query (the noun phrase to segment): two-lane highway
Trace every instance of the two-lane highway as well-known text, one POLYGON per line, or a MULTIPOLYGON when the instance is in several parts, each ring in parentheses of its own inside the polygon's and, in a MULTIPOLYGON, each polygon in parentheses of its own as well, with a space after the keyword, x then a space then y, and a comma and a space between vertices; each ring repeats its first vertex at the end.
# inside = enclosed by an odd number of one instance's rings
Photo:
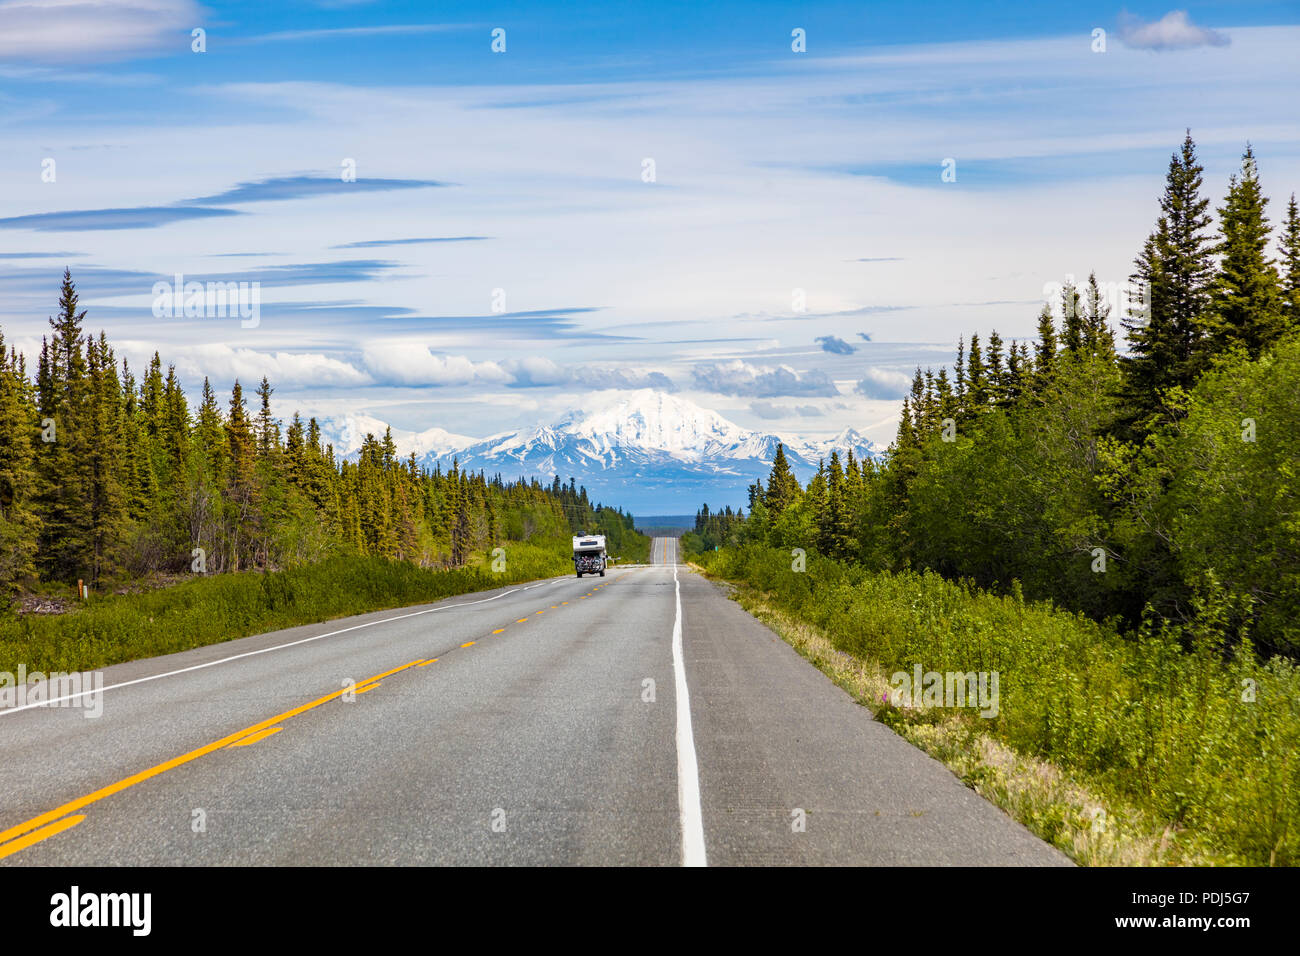
POLYGON ((1058 864, 1067 860, 966 788, 944 768, 897 737, 707 581, 676 564, 676 539, 655 539, 653 566, 610 570, 606 577, 562 578, 254 637, 106 669, 102 717, 87 720, 79 708, 38 707, 0 712, 0 864, 584 864, 889 863, 1058 864))
POLYGON ((655 565, 675 565, 678 561, 678 539, 671 537, 657 537, 652 540, 651 547, 650 564, 655 565))

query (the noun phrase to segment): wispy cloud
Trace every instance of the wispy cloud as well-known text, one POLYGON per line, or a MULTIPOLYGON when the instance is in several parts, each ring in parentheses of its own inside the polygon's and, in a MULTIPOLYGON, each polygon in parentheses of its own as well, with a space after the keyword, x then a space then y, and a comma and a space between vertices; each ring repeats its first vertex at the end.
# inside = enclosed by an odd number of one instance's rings
MULTIPOLYGON (((82 263, 74 271, 74 280, 83 299, 146 292, 160 276, 144 270, 110 269, 82 263)), ((0 271, 0 285, 4 290, 6 300, 29 296, 38 296, 53 301, 57 300, 62 270, 52 265, 11 266, 0 271)))
POLYGON ((116 60, 127 56, 168 51, 188 51, 190 29, 205 21, 206 10, 193 0, 117 0, 111 3, 92 0, 7 0, 0 3, 0 58, 25 61, 78 62, 116 60))
MULTIPOLYGON (((431 315, 406 306, 373 305, 356 299, 262 303, 263 328, 286 326, 337 339, 355 337, 357 329, 423 340, 454 341, 480 349, 509 342, 532 350, 557 343, 632 342, 634 338, 586 328, 577 318, 598 311, 598 307, 580 307, 509 313, 431 315)), ((323 283, 371 282, 395 277, 387 269, 397 269, 398 263, 366 264, 322 263, 226 274, 218 277, 225 281, 258 280, 266 287, 323 283)), ((42 275, 40 289, 45 298, 57 298, 58 276, 42 275)), ((96 276, 89 276, 86 289, 97 290, 96 276)), ((206 282, 205 278, 186 274, 186 278, 206 282)), ((149 276, 145 291, 156 278, 171 278, 149 276)), ((0 285, 6 282, 6 274, 0 271, 0 285)), ((140 279, 133 279, 139 292, 140 279)))
POLYGON ((13 80, 46 83, 81 84, 91 83, 101 87, 110 86, 138 87, 161 83, 161 76, 143 73, 128 73, 120 69, 93 71, 71 69, 65 66, 51 66, 17 65, 10 63, 0 65, 0 77, 13 80))
POLYGON ((207 275, 185 276, 198 281, 224 281, 257 282, 267 287, 359 282, 369 282, 384 278, 401 266, 396 261, 372 259, 353 259, 336 261, 277 265, 230 273, 207 275))
POLYGON ((325 28, 308 30, 284 31, 239 38, 233 42, 248 44, 306 40, 346 39, 394 35, 403 36, 426 33, 445 32, 467 29, 472 25, 466 24, 407 24, 360 27, 325 28))
POLYGON ((287 177, 278 177, 240 183, 231 189, 214 195, 185 200, 184 205, 217 206, 308 198, 325 195, 333 196, 354 192, 365 192, 450 186, 454 184, 433 180, 412 180, 369 178, 360 178, 347 183, 339 176, 300 175, 287 177))
MULTIPOLYGON (((371 282, 390 277, 402 264, 386 260, 360 259, 329 262, 309 262, 212 273, 183 273, 186 282, 258 282, 266 291, 279 287, 286 287, 371 282)), ((152 296, 152 287, 156 281, 174 281, 174 275, 150 271, 110 269, 89 265, 78 265, 72 273, 83 302, 134 296, 152 296)), ((53 301, 57 299, 61 269, 33 265, 0 269, 0 285, 7 300, 30 298, 53 301)), ((312 322, 323 326, 322 315, 340 315, 340 320, 356 324, 361 309, 345 308, 352 303, 328 303, 336 308, 320 308, 316 315, 310 311, 314 304, 290 303, 262 303, 263 314, 310 314, 312 322)), ((92 315, 138 313, 138 309, 115 305, 97 304, 92 315)), ((378 316, 387 316, 404 310, 378 309, 378 316)))
POLYGON ((148 229, 188 220, 217 218, 245 214, 226 206, 342 195, 356 192, 373 192, 449 186, 453 184, 432 180, 413 180, 365 178, 345 183, 340 177, 302 176, 279 177, 241 183, 230 189, 214 195, 184 200, 172 205, 132 207, 38 213, 0 219, 0 228, 23 228, 41 231, 78 231, 148 229))
POLYGON ((351 249, 372 248, 421 244, 481 241, 491 238, 486 236, 456 236, 448 237, 412 238, 371 240, 352 242, 333 246, 334 249, 351 249))
POLYGON ((1180 50, 1204 46, 1228 46, 1231 39, 1223 33, 1196 25, 1191 22, 1185 10, 1173 10, 1156 21, 1148 22, 1135 15, 1124 13, 1120 16, 1120 40, 1131 48, 1158 51, 1180 50))
MULTIPOLYGON (((349 387, 348 402, 376 402, 399 381, 466 382, 436 389, 436 402, 462 401, 449 424, 474 435, 519 426, 533 401, 548 406, 584 387, 649 382, 655 369, 722 408, 799 427, 858 425, 883 442, 893 434, 877 395, 904 395, 913 365, 950 361, 956 336, 997 326, 1006 339, 1032 337, 1042 283, 1070 268, 1122 280, 1151 220, 1167 155, 1190 125, 1207 164, 1206 193, 1218 198, 1247 138, 1259 144, 1271 195, 1286 196, 1299 168, 1295 124, 1286 121, 1299 30, 1276 4, 1256 0, 1227 14, 1193 11, 1191 40, 1207 25, 1230 31, 1232 44, 1175 52, 1179 31, 1133 23, 1127 40, 1171 52, 1126 47, 1110 7, 1087 24, 1029 15, 949 21, 943 44, 926 18, 903 17, 908 32, 825 33, 808 59, 738 37, 724 48, 691 32, 642 30, 608 58, 583 55, 572 13, 542 8, 505 56, 490 56, 488 32, 399 34, 402 19, 471 20, 473 13, 418 14, 371 3, 337 14, 207 15, 209 54, 189 54, 189 22, 173 32, 146 66, 161 83, 127 88, 42 82, 36 71, 98 71, 98 55, 58 65, 7 61, 0 111, 14 156, 59 158, 59 186, 15 191, 0 215, 52 214, 96 205, 220 209, 226 217, 123 232, 3 232, 0 248, 84 249, 90 257, 70 260, 93 323, 120 337, 188 345, 211 341, 286 354, 318 353, 348 364, 374 384, 349 387), (174 265, 198 273, 240 269, 263 282, 262 326, 244 333, 236 324, 153 319, 149 286, 174 265), (336 164, 345 156, 402 188, 334 200, 378 184, 341 182, 336 164), (411 342, 412 363, 382 351, 371 370, 360 353, 367 341, 411 342), (1088 29, 1112 21, 1108 55, 1090 51, 1088 29), (333 257, 404 261, 369 267, 316 262, 333 257), (511 313, 489 312, 494 289, 508 290, 511 313), (656 157, 659 182, 642 182, 641 157, 656 157), (70 156, 74 146, 105 141, 116 150, 70 156), (808 313, 790 310, 793 287, 807 290, 808 313), (940 180, 943 158, 957 158, 957 181, 940 180), (316 32, 315 27, 382 28, 390 32, 316 32), (824 351, 840 340, 863 354, 824 351), (245 249, 250 259, 204 258, 245 249)), ((0 262, 0 315, 8 341, 40 340, 64 261, 13 256, 0 262)), ((1139 8, 1157 24, 1169 6, 1139 8)), ((88 210, 105 224, 121 212, 88 210)))
POLYGON ((599 307, 577 307, 521 312, 460 315, 414 316, 407 321, 409 325, 440 332, 468 332, 477 336, 506 335, 516 339, 541 341, 556 339, 571 339, 611 341, 634 341, 639 337, 619 335, 583 328, 574 320, 578 316, 599 311, 599 307))
POLYGON ((0 219, 0 228, 25 229, 47 232, 62 232, 141 229, 155 228, 176 222, 233 216, 242 214, 234 210, 196 206, 179 207, 173 206, 149 206, 39 213, 0 219))
POLYGON ((786 322, 793 320, 808 320, 858 317, 914 309, 918 307, 911 305, 882 305, 880 306, 864 306, 829 312, 775 313, 741 313, 734 316, 735 319, 750 321, 786 322))

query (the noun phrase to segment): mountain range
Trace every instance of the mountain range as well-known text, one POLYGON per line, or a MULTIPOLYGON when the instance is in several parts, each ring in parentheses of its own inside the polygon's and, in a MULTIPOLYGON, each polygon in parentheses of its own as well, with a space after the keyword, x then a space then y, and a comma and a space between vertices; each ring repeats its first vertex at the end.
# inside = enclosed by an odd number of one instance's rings
MULTIPOLYGON (((616 505, 640 515, 691 512, 707 501, 710 507, 747 506, 749 484, 767 478, 778 443, 782 443, 793 470, 805 482, 816 470, 819 461, 838 449, 842 458, 850 449, 858 459, 878 456, 883 450, 850 427, 825 441, 790 438, 746 429, 682 397, 651 389, 592 394, 591 403, 567 412, 556 421, 476 439, 433 428, 420 432, 391 430, 400 457, 414 453, 420 466, 449 468, 457 460, 462 468, 507 478, 536 477, 549 483, 557 473, 565 484, 574 477, 593 500, 616 505)), ((381 438, 388 424, 366 415, 320 420, 323 435, 334 444, 336 454, 354 459, 367 432, 381 438)))

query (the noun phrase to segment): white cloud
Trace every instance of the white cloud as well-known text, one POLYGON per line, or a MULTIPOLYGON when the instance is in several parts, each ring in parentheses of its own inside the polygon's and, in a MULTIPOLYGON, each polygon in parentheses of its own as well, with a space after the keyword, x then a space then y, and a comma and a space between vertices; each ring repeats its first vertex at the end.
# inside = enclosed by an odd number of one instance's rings
POLYGON ((890 400, 903 398, 910 392, 911 378, 902 373, 876 368, 868 368, 856 387, 857 392, 871 399, 890 400))
POLYGON ((633 389, 652 388, 664 391, 676 391, 676 384, 663 373, 624 366, 585 366, 565 367, 544 356, 529 356, 524 358, 502 362, 502 366, 513 378, 511 384, 517 387, 535 387, 573 385, 594 389, 633 389))
POLYGON ((1133 48, 1159 51, 1185 49, 1202 46, 1227 46, 1230 42, 1229 37, 1217 31, 1192 24, 1185 10, 1173 10, 1155 22, 1147 22, 1129 13, 1120 17, 1120 39, 1126 45, 1133 48))
MULTIPOLYGON (((315 261, 322 247, 383 238, 438 234, 494 236, 492 242, 413 245, 376 252, 403 264, 382 282, 358 281, 293 291, 292 299, 352 301, 376 309, 374 320, 265 319, 255 337, 233 338, 204 325, 158 332, 189 342, 212 336, 236 344, 345 357, 391 337, 421 337, 412 355, 375 349, 350 361, 377 386, 354 390, 355 402, 372 401, 393 383, 466 384, 402 392, 456 405, 456 429, 480 435, 529 420, 527 402, 580 386, 566 371, 635 364, 667 370, 688 388, 693 364, 730 360, 827 368, 850 393, 868 363, 902 371, 911 366, 889 346, 939 341, 946 362, 958 335, 997 327, 1007 339, 1033 336, 1038 308, 961 304, 1035 298, 1046 282, 1071 269, 1123 280, 1153 219, 1165 162, 1189 125, 1207 162, 1206 191, 1218 198, 1247 138, 1261 144, 1272 196, 1285 198, 1300 172, 1300 138, 1288 114, 1300 27, 1232 27, 1232 44, 1170 58, 1119 49, 1096 57, 1085 34, 993 42, 867 48, 860 57, 801 61, 797 70, 560 85, 366 87, 314 81, 322 72, 288 72, 289 82, 222 84, 239 74, 215 73, 206 88, 177 84, 193 106, 160 120, 123 97, 84 97, 104 112, 88 128, 118 148, 95 153, 95 176, 64 175, 64 155, 87 140, 81 106, 49 87, 50 117, 9 127, 14 154, 60 157, 59 186, 14 193, 11 215, 115 205, 158 204, 225 191, 234 183, 322 170, 339 153, 337 116, 350 116, 349 137, 366 145, 362 176, 440 179, 464 184, 413 203, 411 194, 374 193, 322 203, 266 204, 248 216, 121 233, 87 233, 35 248, 77 248, 98 269, 198 274, 213 267, 209 254, 268 251, 284 263, 315 261), (858 330, 871 333, 867 362, 788 352, 826 330, 856 345, 858 330), (562 319, 486 316, 491 289, 506 288, 511 313, 595 306, 562 319), (789 314, 795 286, 818 315, 868 305, 910 307, 857 318, 789 314), (927 180, 856 174, 861 169, 910 163, 932 170, 927 180), (867 270, 845 259, 879 252, 902 260, 867 270), (639 179, 641 156, 656 157, 660 182, 653 188, 639 179), (526 366, 532 380, 557 380, 548 388, 521 388, 524 357, 552 360, 526 366), (939 184, 938 161, 958 157, 958 182, 939 184), (889 249, 864 248, 864 236, 890 236, 889 249), (440 323, 438 316, 484 316, 483 323, 440 323), (213 142, 256 144, 256 149, 213 149, 213 142)), ((51 292, 33 307, 2 304, 6 339, 43 335, 58 276, 51 271, 51 292)), ((754 373, 739 376, 743 389, 779 385, 754 373)), ((857 422, 827 407, 826 427, 857 422)), ((867 375, 867 390, 901 393, 867 375)), ((34 104, 0 100, 0 114, 34 104)), ((881 410, 858 392, 853 406, 881 410)), ((792 431, 811 420, 787 416, 792 431)), ((147 324, 129 332, 148 339, 147 324)))
POLYGON ((506 384, 512 378, 499 364, 490 361, 476 362, 464 356, 443 356, 434 354, 423 344, 397 341, 386 341, 365 346, 363 356, 365 367, 379 383, 412 386, 426 385, 431 386, 464 385, 478 383, 506 384))
MULTIPOLYGON (((224 344, 205 344, 168 347, 163 363, 175 363, 179 380, 188 388, 196 388, 206 375, 219 394, 228 391, 235 380, 239 380, 247 392, 265 376, 274 387, 371 385, 370 377, 348 363, 319 353, 263 352, 248 348, 234 348, 224 344)), ((119 349, 137 370, 145 368, 157 346, 149 343, 129 341, 119 344, 119 349)))
POLYGON ((439 32, 466 29, 466 25, 454 24, 403 24, 361 27, 327 28, 278 32, 246 38, 242 42, 255 43, 356 37, 379 36, 394 34, 405 36, 421 33, 439 32))
POLYGON ((204 24, 207 12, 192 0, 7 0, 0 3, 0 59, 34 60, 55 62, 117 59, 128 55, 171 50, 178 52, 189 50, 189 31, 204 24))
POLYGON ((774 367, 756 366, 738 359, 728 362, 701 363, 692 370, 696 386, 701 389, 728 395, 762 397, 789 395, 833 396, 839 393, 830 377, 820 370, 812 370, 801 374, 787 364, 774 367))
POLYGON ((570 373, 549 358, 542 356, 529 356, 524 358, 505 363, 506 370, 513 376, 513 384, 541 386, 567 384, 571 378, 570 373))

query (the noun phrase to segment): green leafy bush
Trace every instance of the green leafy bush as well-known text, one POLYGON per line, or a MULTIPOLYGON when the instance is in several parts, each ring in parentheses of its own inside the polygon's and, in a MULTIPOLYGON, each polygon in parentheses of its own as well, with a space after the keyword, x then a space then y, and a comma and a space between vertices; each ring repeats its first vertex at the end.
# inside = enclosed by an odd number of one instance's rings
POLYGON ((31 671, 75 671, 91 669, 140 658, 172 653, 262 632, 383 609, 437 601, 455 595, 568 572, 571 568, 568 539, 546 543, 506 543, 505 572, 493 573, 490 553, 482 554, 477 564, 450 570, 426 570, 408 562, 377 557, 337 556, 318 563, 265 573, 250 572, 205 576, 170 587, 142 593, 95 598, 86 606, 62 615, 25 615, 0 617, 0 671, 16 672, 20 663, 31 671))
POLYGON ((1238 863, 1296 865, 1300 859, 1300 676, 1294 663, 1279 657, 1262 664, 1248 642, 1224 649, 1229 603, 1221 592, 1201 598, 1194 629, 1146 623, 1131 637, 1121 637, 1112 627, 1046 603, 1027 603, 1016 593, 1002 597, 930 572, 875 572, 808 554, 806 572, 792 572, 789 551, 751 545, 702 555, 697 559, 712 573, 759 589, 781 608, 825 630, 841 650, 898 671, 998 671, 1000 712, 993 719, 972 718, 981 728, 1019 751, 1065 767, 1153 812, 1191 840, 1208 840, 1220 858, 1238 863))

